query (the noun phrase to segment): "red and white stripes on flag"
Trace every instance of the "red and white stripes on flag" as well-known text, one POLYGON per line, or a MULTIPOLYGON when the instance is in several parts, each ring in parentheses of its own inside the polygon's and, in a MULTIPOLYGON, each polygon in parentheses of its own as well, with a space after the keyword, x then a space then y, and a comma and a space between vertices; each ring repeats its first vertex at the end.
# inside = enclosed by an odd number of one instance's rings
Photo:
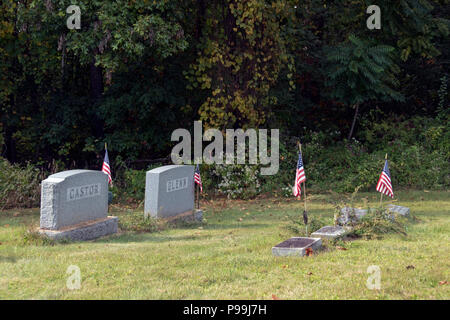
POLYGON ((197 165, 194 173, 194 182, 199 185, 200 188, 200 192, 202 192, 202 183, 199 167, 198 163, 197 165))
POLYGON ((390 174, 389 168, 387 159, 386 161, 385 159, 385 164, 382 172, 379 178, 376 188, 377 191, 381 193, 391 197, 392 199, 394 196, 393 191, 390 174))
POLYGON ((101 171, 108 175, 108 183, 111 184, 112 184, 111 170, 110 167, 108 153, 106 147, 105 150, 105 156, 101 171))
POLYGON ((301 194, 301 183, 307 180, 305 174, 304 169, 301 152, 299 152, 299 158, 298 160, 296 173, 295 184, 293 193, 296 198, 297 196, 300 200, 301 194))

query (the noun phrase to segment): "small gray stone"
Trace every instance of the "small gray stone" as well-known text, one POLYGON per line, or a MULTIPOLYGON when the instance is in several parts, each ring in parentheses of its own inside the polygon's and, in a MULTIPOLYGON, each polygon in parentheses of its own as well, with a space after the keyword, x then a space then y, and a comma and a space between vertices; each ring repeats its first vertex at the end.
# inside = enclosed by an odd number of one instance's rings
MULTIPOLYGON (((368 213, 368 209, 362 209, 347 207, 345 207, 340 210, 341 214, 337 219, 337 223, 340 225, 345 225, 358 222, 360 219, 368 213)), ((371 213, 372 212, 376 209, 370 208, 371 213)))
POLYGON ((410 215, 410 209, 407 207, 400 206, 391 204, 390 203, 387 207, 387 211, 391 213, 396 213, 401 215, 407 217, 410 215))
POLYGON ((350 228, 346 227, 338 226, 325 226, 311 234, 312 237, 325 239, 329 239, 333 240, 343 236, 350 231, 350 228))
POLYGON ((311 248, 313 251, 317 251, 321 248, 322 244, 322 240, 319 238, 295 237, 293 237, 273 247, 272 248, 272 254, 275 256, 304 256, 307 248, 311 248))
POLYGON ((193 212, 194 208, 194 166, 186 165, 167 165, 146 172, 145 202, 144 207, 144 213, 146 217, 151 216, 155 218, 167 218, 188 212, 193 212))
POLYGON ((203 219, 203 211, 198 209, 196 211, 195 209, 194 218, 195 220, 199 222, 201 222, 203 219))

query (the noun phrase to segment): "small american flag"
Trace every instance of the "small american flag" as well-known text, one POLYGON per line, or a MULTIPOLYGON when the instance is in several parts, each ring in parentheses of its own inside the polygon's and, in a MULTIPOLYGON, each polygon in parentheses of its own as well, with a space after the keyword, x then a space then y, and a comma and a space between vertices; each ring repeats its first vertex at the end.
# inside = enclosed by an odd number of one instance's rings
POLYGON ((297 164, 297 166, 294 190, 294 196, 300 198, 301 194, 301 183, 305 181, 306 181, 306 179, 304 169, 301 152, 299 152, 299 158, 297 164))
POLYGON ((392 199, 394 196, 391 181, 390 173, 389 169, 388 162, 389 161, 385 160, 385 164, 382 172, 378 181, 376 188, 377 191, 381 193, 391 197, 392 199))
POLYGON ((201 193, 202 191, 202 183, 199 167, 199 165, 197 164, 194 175, 194 182, 199 185, 200 189, 201 193))
POLYGON ((111 171, 109 161, 108 153, 105 145, 105 155, 102 167, 102 172, 103 172, 108 175, 108 180, 109 184, 112 184, 111 171))

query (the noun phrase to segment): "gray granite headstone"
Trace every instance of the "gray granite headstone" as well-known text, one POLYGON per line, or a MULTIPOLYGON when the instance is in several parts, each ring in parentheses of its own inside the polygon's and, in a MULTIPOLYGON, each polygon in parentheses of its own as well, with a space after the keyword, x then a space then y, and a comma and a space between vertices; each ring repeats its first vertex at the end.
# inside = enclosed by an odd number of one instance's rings
POLYGON ((310 235, 313 237, 333 240, 343 236, 351 229, 349 227, 335 226, 325 226, 314 232, 310 235))
POLYGON ((50 176, 41 183, 41 191, 40 232, 52 238, 68 238, 78 240, 84 240, 96 238, 117 231, 117 217, 108 217, 108 180, 107 175, 100 171, 86 170, 70 170, 57 173, 50 176))
POLYGON ((144 213, 146 217, 150 216, 156 218, 167 218, 188 212, 194 213, 194 166, 188 165, 166 165, 146 172, 146 178, 144 213))

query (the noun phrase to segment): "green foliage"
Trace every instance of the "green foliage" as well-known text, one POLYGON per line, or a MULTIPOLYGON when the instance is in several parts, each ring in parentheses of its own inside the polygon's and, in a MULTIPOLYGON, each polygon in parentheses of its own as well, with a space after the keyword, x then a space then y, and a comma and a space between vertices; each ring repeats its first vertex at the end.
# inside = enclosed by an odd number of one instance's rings
MULTIPOLYGON (((398 188, 415 188, 446 189, 450 184, 450 172, 449 155, 450 141, 449 130, 438 121, 421 117, 405 120, 387 116, 390 120, 378 121, 367 117, 363 122, 363 128, 359 134, 358 140, 354 138, 350 144, 342 141, 335 141, 339 135, 328 132, 311 132, 304 137, 303 152, 307 181, 307 188, 313 192, 320 192, 332 190, 336 192, 352 192, 357 185, 364 191, 374 190, 380 173, 382 169, 384 156, 388 153, 394 191, 398 188)), ((295 175, 295 165, 298 156, 296 145, 296 140, 282 139, 280 143, 280 169, 278 175, 264 177, 262 183, 262 189, 271 193, 289 196, 294 183, 295 175)))
POLYGON ((306 228, 303 219, 302 211, 298 213, 300 214, 293 216, 289 216, 290 222, 286 228, 294 233, 299 236, 310 236, 310 234, 331 223, 330 219, 324 217, 320 215, 308 215, 308 234, 306 234, 306 228))
POLYGON ((58 243, 67 243, 67 240, 63 241, 56 241, 40 233, 35 229, 37 228, 32 228, 30 227, 24 232, 22 240, 22 244, 24 245, 45 246, 53 246, 58 243))
MULTIPOLYGON (((284 136, 281 148, 280 171, 275 177, 262 177, 233 168, 221 190, 230 197, 253 197, 263 191, 290 197, 296 159, 295 144, 288 136, 299 136, 304 140, 308 183, 315 190, 351 191, 356 184, 370 190, 379 173, 380 161, 387 151, 392 160, 395 187, 445 188, 449 185, 448 77, 449 43, 448 32, 449 0, 381 0, 377 3, 382 9, 382 30, 368 30, 365 26, 369 1, 356 1, 288 0, 233 0, 95 1, 45 0, 20 1, 4 0, 0 5, 0 153, 12 163, 25 164, 29 161, 50 171, 77 168, 100 169, 104 142, 108 143, 113 170, 115 199, 143 200, 142 174, 138 172, 140 161, 167 157, 173 145, 169 136, 175 128, 190 128, 193 120, 202 119, 207 126, 220 129, 258 127, 279 128, 284 136), (82 14, 82 30, 67 30, 65 9, 70 4, 79 4, 82 14), (355 104, 360 105, 361 119, 353 141, 344 144, 341 139, 351 124, 350 114, 355 104), (252 188, 256 181, 260 181, 260 187, 252 188)), ((211 174, 213 168, 202 166, 206 195, 210 195, 229 173, 211 174)))
POLYGON ((268 106, 272 104, 274 99, 270 94, 270 89, 276 82, 282 68, 286 64, 288 71, 289 87, 295 88, 295 84, 292 78, 295 66, 293 57, 288 50, 289 42, 294 41, 294 31, 297 27, 295 11, 291 3, 284 1, 273 1, 269 4, 263 0, 246 0, 244 1, 209 1, 210 5, 205 14, 206 27, 202 37, 197 45, 199 52, 196 62, 191 64, 185 74, 190 83, 189 88, 195 90, 204 90, 206 97, 199 110, 200 117, 209 127, 228 128, 237 125, 244 128, 258 126, 264 123, 268 114, 268 106))
POLYGON ((154 164, 143 170, 137 170, 125 167, 126 168, 118 168, 118 171, 116 177, 117 178, 113 186, 112 191, 116 202, 127 202, 131 204, 136 202, 140 204, 144 201, 145 197, 145 191, 146 171, 150 170, 157 167, 161 166, 161 164, 154 164))
POLYGON ((119 227, 121 231, 145 232, 154 232, 162 230, 162 226, 160 222, 153 218, 149 217, 150 218, 145 218, 142 212, 131 211, 126 213, 127 214, 120 215, 119 223, 119 227))
POLYGON ((113 194, 119 196, 119 199, 125 200, 131 198, 138 201, 143 201, 145 197, 145 188, 146 170, 140 170, 126 169, 123 174, 123 180, 120 180, 120 186, 113 189, 113 194))
POLYGON ((393 89, 400 84, 395 75, 399 70, 398 66, 393 62, 391 54, 395 49, 390 46, 377 44, 373 41, 361 39, 353 35, 349 35, 348 42, 331 49, 326 56, 326 68, 328 72, 327 86, 332 88, 331 97, 349 105, 361 104, 367 101, 373 100, 380 101, 403 101, 403 96, 393 89))
POLYGON ((247 199, 255 197, 261 190, 261 184, 257 166, 253 165, 228 165, 225 164, 221 165, 215 165, 211 171, 210 174, 214 176, 215 180, 219 181, 217 188, 218 192, 225 195, 231 199, 247 199))
POLYGON ((42 178, 40 171, 30 164, 24 167, 10 164, 7 160, 0 158, 0 209, 34 207, 38 206, 40 202, 40 182, 42 178))

